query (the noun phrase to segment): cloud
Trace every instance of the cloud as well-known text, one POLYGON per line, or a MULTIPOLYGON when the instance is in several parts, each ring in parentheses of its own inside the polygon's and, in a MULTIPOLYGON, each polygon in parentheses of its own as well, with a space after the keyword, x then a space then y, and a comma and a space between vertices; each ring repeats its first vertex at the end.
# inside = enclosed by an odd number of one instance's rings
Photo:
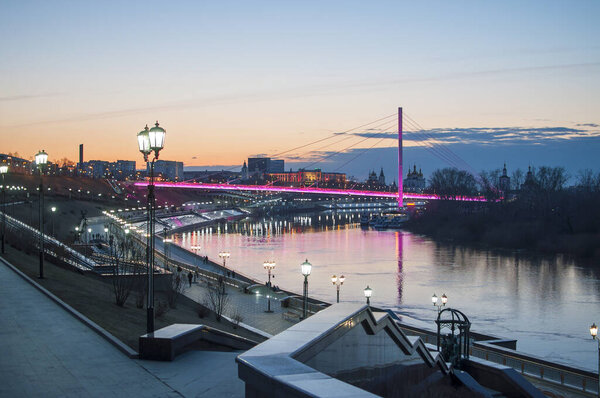
POLYGON ((26 95, 17 95, 0 97, 0 102, 6 102, 24 100, 42 98, 48 97, 52 97, 58 95, 57 93, 48 93, 48 94, 26 95))
MULTIPOLYGON (((600 137, 600 130, 563 127, 542 127, 538 128, 528 127, 484 127, 482 128, 444 128, 410 131, 404 131, 403 138, 409 145, 458 144, 503 145, 526 144, 541 144, 552 141, 560 141, 580 139, 594 139, 600 137)), ((357 132, 352 134, 359 137, 378 138, 396 141, 398 137, 396 132, 357 132)), ((587 124, 578 124, 579 127, 599 127, 595 124, 589 123, 587 124)))
MULTIPOLYGON (((340 81, 331 83, 282 88, 274 90, 261 90, 245 92, 236 92, 207 97, 202 97, 146 106, 117 109, 74 115, 69 117, 45 120, 32 121, 27 123, 4 126, 5 127, 22 127, 36 125, 87 121, 103 119, 112 119, 132 115, 162 111, 200 108, 218 105, 225 105, 271 101, 278 101, 284 99, 306 98, 333 95, 338 95, 342 92, 360 92, 385 90, 407 84, 432 83, 443 81, 469 79, 508 74, 513 74, 561 70, 586 69, 591 68, 596 69, 600 66, 600 62, 591 62, 589 63, 555 64, 461 72, 449 73, 440 75, 397 79, 390 79, 355 81, 340 81)), ((13 97, 4 97, 6 101, 29 98, 35 96, 17 96, 13 97)))
POLYGON ((596 128, 600 127, 600 125, 593 123, 583 123, 581 124, 576 124, 576 126, 583 127, 591 127, 596 128))

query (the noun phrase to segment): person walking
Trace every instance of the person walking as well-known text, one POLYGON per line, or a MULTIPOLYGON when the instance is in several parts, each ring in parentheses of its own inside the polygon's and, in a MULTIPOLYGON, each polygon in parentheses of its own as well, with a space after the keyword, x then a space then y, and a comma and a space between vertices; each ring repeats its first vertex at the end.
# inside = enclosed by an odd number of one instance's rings
POLYGON ((188 274, 189 287, 193 286, 192 285, 193 275, 191 271, 188 274))

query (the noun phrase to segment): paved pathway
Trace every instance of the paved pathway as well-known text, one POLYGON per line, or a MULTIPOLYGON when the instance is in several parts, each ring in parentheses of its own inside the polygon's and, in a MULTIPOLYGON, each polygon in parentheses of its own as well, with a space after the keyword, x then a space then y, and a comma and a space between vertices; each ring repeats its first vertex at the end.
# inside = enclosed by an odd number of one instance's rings
POLYGON ((176 397, 180 395, 114 347, 24 280, 0 261, 0 397, 40 396, 49 397, 115 397, 176 397))
MULTIPOLYGON (((285 312, 282 308, 279 301, 275 300, 271 300, 271 307, 272 313, 266 313, 267 305, 267 298, 264 296, 259 296, 251 294, 246 294, 234 288, 227 286, 226 291, 228 295, 230 302, 229 308, 224 315, 231 317, 237 312, 242 316, 242 323, 272 335, 277 334, 293 325, 293 322, 283 319, 282 313, 285 312)), ((201 303, 205 302, 206 293, 208 289, 206 282, 200 281, 196 284, 193 284, 191 288, 187 287, 183 294, 191 299, 201 303)))

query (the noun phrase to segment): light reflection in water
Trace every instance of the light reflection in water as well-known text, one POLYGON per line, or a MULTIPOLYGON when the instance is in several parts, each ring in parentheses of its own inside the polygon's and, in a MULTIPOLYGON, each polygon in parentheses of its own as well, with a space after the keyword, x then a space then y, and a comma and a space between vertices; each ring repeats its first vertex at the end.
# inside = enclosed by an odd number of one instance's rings
POLYGON ((448 306, 459 309, 469 316, 474 330, 517 339, 519 349, 538 355, 595 370, 597 358, 596 344, 589 337, 588 326, 593 322, 598 322, 600 283, 597 271, 561 258, 546 258, 478 250, 438 243, 406 232, 363 230, 358 224, 360 215, 356 213, 321 213, 317 215, 299 215, 281 218, 250 219, 184 233, 175 238, 182 247, 201 246, 199 253, 215 259, 219 251, 226 250, 232 254, 227 264, 243 273, 260 280, 266 279, 262 263, 269 257, 278 262, 273 284, 298 293, 303 290, 299 264, 306 258, 314 265, 309 280, 309 291, 312 296, 331 302, 335 302, 335 290, 330 281, 331 275, 344 273, 346 280, 340 291, 340 301, 364 302, 363 289, 368 284, 373 290, 372 304, 399 310, 407 322, 432 328, 436 310, 431 304, 432 293, 449 295, 448 306))

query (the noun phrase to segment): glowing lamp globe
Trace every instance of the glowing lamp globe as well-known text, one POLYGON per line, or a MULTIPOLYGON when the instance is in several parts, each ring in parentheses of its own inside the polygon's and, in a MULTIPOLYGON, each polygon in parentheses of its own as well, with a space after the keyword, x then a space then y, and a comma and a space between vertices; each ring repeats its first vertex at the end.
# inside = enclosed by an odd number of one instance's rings
POLYGON ((35 164, 39 167, 46 165, 48 160, 48 154, 43 150, 42 150, 36 154, 35 157, 35 164))
POLYGON ((6 165, 1 165, 0 168, 0 174, 6 174, 8 171, 8 166, 6 165))
POLYGON ((438 298, 435 293, 434 293, 431 299, 434 306, 435 304, 436 306, 438 299, 438 298))
POLYGON ((598 328, 596 324, 594 322, 590 327, 590 333, 593 338, 596 339, 598 331, 598 328))
POLYGON ((149 130, 147 125, 144 129, 137 134, 138 146, 140 152, 146 157, 151 152, 149 136, 149 130))
POLYGON ((158 120, 155 124, 155 127, 151 128, 148 132, 150 147, 150 149, 154 151, 158 156, 158 152, 164 147, 164 143, 166 134, 166 130, 159 126, 158 120))
POLYGON ((312 268, 312 264, 306 259, 301 265, 301 270, 302 274, 306 277, 310 275, 311 273, 312 268))
POLYGON ((337 276, 335 275, 334 274, 331 278, 332 284, 334 284, 335 285, 337 281, 337 276))
POLYGON ((372 290, 368 285, 364 290, 364 295, 366 298, 370 298, 372 295, 372 290))
POLYGON ((342 274, 339 278, 340 284, 344 285, 343 284, 345 280, 345 276, 343 275, 342 274))
POLYGON ((448 300, 448 298, 444 293, 441 297, 442 304, 445 305, 446 305, 446 304, 448 300))

